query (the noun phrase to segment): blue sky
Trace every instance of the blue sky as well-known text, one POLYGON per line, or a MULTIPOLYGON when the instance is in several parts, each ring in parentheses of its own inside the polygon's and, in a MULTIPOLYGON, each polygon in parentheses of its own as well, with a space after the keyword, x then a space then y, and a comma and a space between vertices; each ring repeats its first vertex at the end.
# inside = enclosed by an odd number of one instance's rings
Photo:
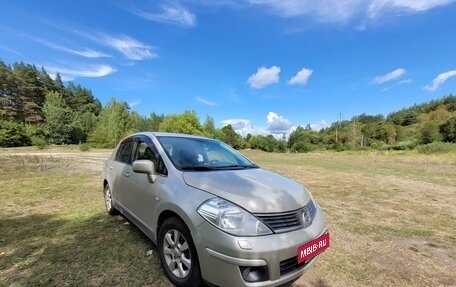
POLYGON ((125 1, 93 0, 67 1, 0 1, 0 59, 9 65, 20 60, 44 68, 53 76, 59 70, 64 80, 73 81, 91 89, 96 97, 105 105, 111 97, 127 102, 133 110, 147 116, 152 112, 168 114, 194 110, 203 122, 207 114, 213 117, 218 128, 230 122, 239 133, 287 133, 297 126, 310 124, 315 129, 327 126, 341 118, 345 120, 362 113, 386 115, 392 111, 441 97, 456 92, 456 0, 328 0, 322 1, 300 0, 275 0, 125 1))

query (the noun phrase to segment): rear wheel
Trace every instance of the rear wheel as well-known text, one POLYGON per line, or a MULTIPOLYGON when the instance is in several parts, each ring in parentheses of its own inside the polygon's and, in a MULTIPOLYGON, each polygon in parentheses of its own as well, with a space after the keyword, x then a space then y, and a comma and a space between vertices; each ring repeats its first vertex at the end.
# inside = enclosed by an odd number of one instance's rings
POLYGON ((197 253, 192 238, 188 229, 184 223, 176 217, 173 217, 166 220, 165 221, 160 228, 158 236, 158 250, 162 266, 165 273, 169 280, 175 285, 179 287, 201 286, 202 282, 197 253))
POLYGON ((112 193, 108 183, 104 188, 104 193, 105 205, 107 213, 111 215, 115 215, 117 214, 117 210, 113 207, 112 193))

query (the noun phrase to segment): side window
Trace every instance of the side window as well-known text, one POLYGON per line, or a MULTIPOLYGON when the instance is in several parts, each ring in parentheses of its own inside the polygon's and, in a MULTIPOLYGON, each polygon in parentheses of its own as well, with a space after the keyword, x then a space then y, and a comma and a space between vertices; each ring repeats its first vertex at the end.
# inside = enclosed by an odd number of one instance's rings
POLYGON ((137 146, 135 153, 134 160, 150 160, 154 162, 156 169, 157 173, 165 175, 167 175, 167 170, 162 159, 154 145, 141 140, 139 140, 137 146))
POLYGON ((154 161, 155 164, 156 160, 156 159, 151 149, 146 142, 140 141, 139 140, 137 147, 134 160, 139 160, 144 159, 154 161))
POLYGON ((129 164, 131 163, 131 155, 134 144, 135 143, 131 140, 128 139, 123 142, 120 145, 115 157, 115 160, 118 161, 129 164))
POLYGON ((167 175, 167 169, 161 157, 160 157, 157 164, 157 172, 164 175, 167 175))

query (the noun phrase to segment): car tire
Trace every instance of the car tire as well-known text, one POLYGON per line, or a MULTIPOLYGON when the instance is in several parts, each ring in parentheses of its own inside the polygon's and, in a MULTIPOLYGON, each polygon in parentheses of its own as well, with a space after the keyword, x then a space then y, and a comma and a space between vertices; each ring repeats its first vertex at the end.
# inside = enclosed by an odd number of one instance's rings
POLYGON ((157 243, 158 251, 162 267, 167 277, 175 286, 182 287, 202 286, 202 282, 198 258, 195 246, 187 226, 179 219, 175 217, 171 217, 164 221, 159 230, 157 243))
POLYGON ((106 210, 109 215, 114 215, 119 214, 113 205, 112 194, 109 184, 106 184, 104 188, 104 194, 105 204, 106 210))

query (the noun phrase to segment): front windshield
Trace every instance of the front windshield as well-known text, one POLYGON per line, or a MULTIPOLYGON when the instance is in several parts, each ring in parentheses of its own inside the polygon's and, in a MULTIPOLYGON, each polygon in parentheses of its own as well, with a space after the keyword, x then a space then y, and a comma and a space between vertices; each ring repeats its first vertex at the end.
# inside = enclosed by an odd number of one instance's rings
POLYGON ((167 136, 158 136, 157 138, 175 167, 181 170, 192 170, 197 171, 231 169, 258 168, 259 167, 250 161, 241 154, 222 142, 215 140, 200 138, 194 138, 167 136))

